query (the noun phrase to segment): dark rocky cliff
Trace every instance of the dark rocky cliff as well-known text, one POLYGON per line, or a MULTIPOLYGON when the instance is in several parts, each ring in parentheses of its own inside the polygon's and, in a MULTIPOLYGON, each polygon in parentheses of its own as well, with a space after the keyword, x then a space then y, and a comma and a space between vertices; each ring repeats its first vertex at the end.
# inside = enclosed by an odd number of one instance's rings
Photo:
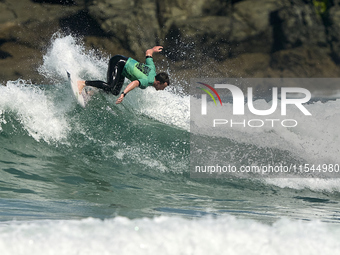
POLYGON ((339 72, 340 54, 340 6, 338 0, 15 0, 0 0, 0 81, 21 78, 39 82, 41 78, 36 71, 49 44, 51 37, 55 32, 72 33, 81 37, 88 47, 98 49, 104 54, 124 54, 142 60, 146 49, 159 44, 165 46, 165 53, 163 57, 169 64, 171 70, 176 72, 176 76, 187 78, 201 76, 219 77, 223 76, 246 77, 337 77, 339 72))

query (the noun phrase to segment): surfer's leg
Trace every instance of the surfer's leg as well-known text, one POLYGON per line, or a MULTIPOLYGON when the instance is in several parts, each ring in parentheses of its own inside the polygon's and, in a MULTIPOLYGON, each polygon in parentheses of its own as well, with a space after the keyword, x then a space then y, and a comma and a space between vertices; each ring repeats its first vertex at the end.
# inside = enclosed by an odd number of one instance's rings
MULTIPOLYGON (((122 86, 124 82, 124 77, 120 75, 122 71, 128 58, 124 56, 120 55, 116 55, 110 59, 107 74, 107 82, 102 81, 98 80, 90 81, 89 80, 85 81, 85 86, 90 86, 98 88, 103 90, 107 92, 110 92, 116 95, 119 93, 122 86), (119 91, 117 93, 115 89, 115 88, 117 84, 120 85, 119 91)), ((83 89, 79 86, 78 86, 79 89, 83 89)))
POLYGON ((121 89, 124 82, 124 76, 121 75, 122 72, 126 62, 128 58, 124 56, 120 55, 116 55, 110 59, 107 75, 107 83, 110 87, 111 89, 111 93, 115 95, 118 95, 121 89))
POLYGON ((110 92, 111 90, 110 86, 108 86, 108 84, 106 82, 98 80, 93 80, 95 81, 85 81, 85 85, 88 86, 96 87, 97 88, 102 89, 107 92, 110 92))
MULTIPOLYGON (((103 85, 103 82, 101 81, 92 81, 78 80, 77 82, 78 90, 79 94, 82 94, 83 89, 87 86, 90 86, 99 88, 103 89, 108 92, 110 91, 108 86, 103 85)), ((89 94, 88 92, 87 94, 89 94)))
POLYGON ((122 75, 121 74, 125 65, 125 62, 119 62, 116 67, 116 74, 115 78, 112 83, 112 87, 111 92, 113 95, 119 95, 119 94, 124 83, 124 81, 125 77, 122 75))

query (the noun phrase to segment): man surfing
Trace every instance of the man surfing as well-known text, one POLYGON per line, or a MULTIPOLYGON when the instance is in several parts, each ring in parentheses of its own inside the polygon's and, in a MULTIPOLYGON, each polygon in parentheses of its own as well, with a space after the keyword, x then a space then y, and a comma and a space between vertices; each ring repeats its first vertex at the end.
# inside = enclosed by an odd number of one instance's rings
POLYGON ((161 52, 163 48, 162 46, 154 46, 154 47, 146 51, 146 59, 145 64, 121 55, 116 55, 111 58, 109 62, 107 74, 107 82, 97 80, 95 81, 87 81, 81 80, 77 82, 79 91, 80 94, 85 86, 90 86, 98 88, 118 96, 124 83, 124 79, 127 78, 131 81, 120 95, 116 102, 117 105, 122 102, 127 93, 137 87, 144 89, 149 86, 153 86, 157 90, 164 90, 169 84, 169 78, 167 73, 163 72, 156 74, 156 70, 152 56, 154 52, 161 52))

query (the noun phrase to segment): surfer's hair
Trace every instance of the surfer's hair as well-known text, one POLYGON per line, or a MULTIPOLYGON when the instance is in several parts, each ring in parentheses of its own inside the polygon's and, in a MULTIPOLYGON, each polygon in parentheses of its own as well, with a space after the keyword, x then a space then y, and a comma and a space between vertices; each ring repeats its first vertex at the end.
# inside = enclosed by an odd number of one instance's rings
POLYGON ((168 74, 164 72, 160 72, 162 73, 158 73, 155 77, 156 80, 161 82, 161 84, 164 84, 166 81, 168 85, 170 85, 169 78, 168 74))

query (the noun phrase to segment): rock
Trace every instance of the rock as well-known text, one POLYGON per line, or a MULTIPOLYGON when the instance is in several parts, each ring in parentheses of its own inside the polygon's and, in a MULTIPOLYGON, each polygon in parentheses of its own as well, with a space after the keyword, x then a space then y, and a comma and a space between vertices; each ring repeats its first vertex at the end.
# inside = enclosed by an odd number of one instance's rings
POLYGON ((232 23, 233 29, 230 38, 232 48, 235 53, 233 55, 241 54, 247 52, 253 52, 270 53, 272 50, 272 46, 275 40, 271 17, 272 13, 278 10, 284 6, 283 1, 269 0, 249 0, 239 2, 234 5, 232 17, 233 17, 232 23))
POLYGON ((338 0, 329 1, 329 5, 320 12, 310 1, 304 0, 136 0, 15 0, 0 0, 0 81, 21 78, 39 82, 40 77, 36 70, 49 44, 52 34, 58 31, 80 35, 88 47, 97 49, 105 55, 123 54, 143 61, 146 49, 158 44, 165 46, 163 55, 155 55, 155 61, 168 64, 165 68, 180 76, 204 76, 281 77, 286 76, 323 77, 328 76, 333 77, 339 72, 336 64, 340 64, 340 38, 338 34, 340 26, 340 8, 338 0))
MULTIPOLYGON (((166 41, 171 52, 170 57, 175 60, 188 56, 191 58, 196 55, 196 59, 205 59, 205 57, 211 57, 220 60, 224 60, 230 57, 234 57, 243 53, 256 52, 269 53, 272 49, 273 35, 270 22, 270 13, 282 6, 278 1, 272 0, 250 0, 237 2, 236 4, 224 7, 227 8, 223 16, 216 15, 212 16, 181 18, 181 19, 172 20, 172 24, 166 37, 166 41), (189 51, 187 54, 182 50, 187 48, 189 51)), ((214 14, 212 10, 205 9, 205 12, 214 14)), ((223 6, 221 1, 221 7, 223 6)))
POLYGON ((272 55, 270 66, 274 70, 279 71, 281 77, 316 77, 314 78, 323 77, 337 77, 339 72, 338 68, 329 55, 322 52, 317 48, 296 47, 298 48, 278 51, 273 54, 272 55))
POLYGON ((195 18, 191 18, 174 22, 170 28, 165 40, 165 46, 168 51, 167 56, 174 61, 183 60, 188 60, 198 62, 206 61, 206 58, 215 58, 219 60, 226 59, 229 55, 229 51, 230 49, 228 41, 226 39, 231 30, 230 24, 232 20, 228 17, 208 16, 209 17, 195 18))
POLYGON ((125 49, 138 58, 142 58, 145 54, 145 50, 157 44, 157 41, 160 37, 160 30, 157 15, 157 6, 155 5, 155 1, 150 0, 138 1, 128 0, 114 1, 106 0, 99 2, 95 0, 90 2, 89 8, 89 13, 100 25, 105 34, 118 40, 125 49))
POLYGON ((273 51, 276 51, 284 49, 289 49, 304 46, 315 46, 323 48, 327 48, 326 30, 321 17, 316 13, 314 7, 310 4, 306 4, 302 1, 295 1, 291 4, 287 5, 271 14, 271 18, 274 32, 273 37, 275 39, 273 47, 273 51))
POLYGON ((328 20, 329 24, 328 31, 328 39, 330 44, 331 50, 331 55, 334 60, 337 64, 340 64, 340 33, 339 35, 340 27, 340 6, 338 5, 333 7, 332 7, 329 12, 328 20))
POLYGON ((19 78, 30 79, 37 82, 43 78, 37 73, 37 68, 42 61, 42 56, 46 50, 52 35, 56 32, 61 30, 59 23, 60 19, 70 15, 79 11, 83 7, 71 5, 66 8, 62 5, 54 5, 36 3, 29 0, 16 0, 15 2, 8 0, 4 0, 0 2, 0 33, 0 67, 2 71, 0 74, 0 81, 14 80, 19 78))

